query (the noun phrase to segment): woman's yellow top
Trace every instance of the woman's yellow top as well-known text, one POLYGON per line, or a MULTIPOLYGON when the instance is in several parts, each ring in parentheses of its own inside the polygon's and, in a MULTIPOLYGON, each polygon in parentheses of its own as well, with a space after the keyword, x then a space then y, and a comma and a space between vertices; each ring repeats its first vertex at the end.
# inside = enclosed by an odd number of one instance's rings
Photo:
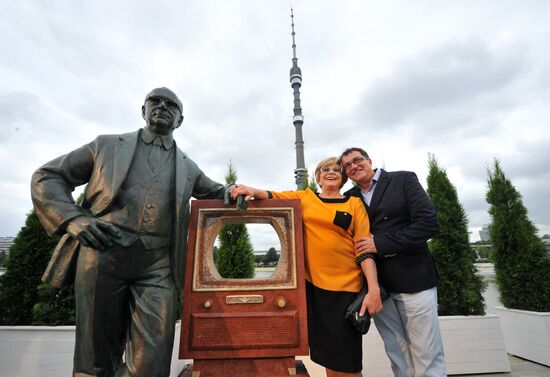
POLYGON ((339 291, 358 292, 362 285, 362 271, 356 264, 356 255, 354 249, 355 240, 370 235, 368 214, 360 198, 356 197, 348 197, 340 199, 329 199, 321 198, 309 189, 301 191, 273 192, 273 198, 290 199, 297 199, 301 201, 304 231, 305 257, 306 279, 319 288, 332 291, 339 291))

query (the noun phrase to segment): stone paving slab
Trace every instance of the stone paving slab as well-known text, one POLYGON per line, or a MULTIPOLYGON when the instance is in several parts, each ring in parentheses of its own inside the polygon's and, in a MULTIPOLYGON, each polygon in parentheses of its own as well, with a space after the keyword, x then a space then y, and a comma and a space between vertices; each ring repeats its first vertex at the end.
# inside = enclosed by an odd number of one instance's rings
POLYGON ((455 377, 550 377, 550 367, 532 362, 509 354, 508 356, 510 364, 511 369, 511 373, 496 373, 488 374, 466 375, 455 375, 455 377))
MULTIPOLYGON (((498 373, 480 374, 458 375, 452 375, 456 377, 550 377, 550 367, 549 367, 510 355, 508 355, 511 368, 511 373, 498 373)), ((304 364, 309 372, 310 377, 326 377, 324 368, 314 363, 306 356, 302 356, 297 358, 303 360, 304 364)), ((363 377, 371 377, 366 370, 363 373, 363 377)), ((388 371, 388 375, 391 376, 391 371, 388 371)))

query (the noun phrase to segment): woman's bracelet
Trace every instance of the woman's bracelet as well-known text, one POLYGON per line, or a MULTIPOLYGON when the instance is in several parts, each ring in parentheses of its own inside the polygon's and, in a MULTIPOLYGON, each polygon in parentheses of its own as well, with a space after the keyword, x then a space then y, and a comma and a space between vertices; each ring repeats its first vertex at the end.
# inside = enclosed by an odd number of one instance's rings
POLYGON ((369 258, 371 258, 375 260, 377 259, 377 253, 367 252, 356 257, 356 263, 359 267, 363 261, 369 258))

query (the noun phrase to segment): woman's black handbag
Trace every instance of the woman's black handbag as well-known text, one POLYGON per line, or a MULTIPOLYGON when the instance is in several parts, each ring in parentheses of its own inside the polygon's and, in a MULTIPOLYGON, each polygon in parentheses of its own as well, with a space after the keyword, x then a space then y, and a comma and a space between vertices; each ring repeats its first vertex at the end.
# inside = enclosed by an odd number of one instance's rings
MULTIPOLYGON (((363 316, 358 315, 360 310, 364 299, 368 291, 368 286, 366 280, 363 283, 363 287, 354 300, 347 308, 345 318, 349 320, 356 330, 363 334, 363 335, 367 333, 370 327, 371 317, 367 310, 363 316)), ((389 298, 387 291, 380 285, 380 291, 381 297, 382 303, 389 298)))

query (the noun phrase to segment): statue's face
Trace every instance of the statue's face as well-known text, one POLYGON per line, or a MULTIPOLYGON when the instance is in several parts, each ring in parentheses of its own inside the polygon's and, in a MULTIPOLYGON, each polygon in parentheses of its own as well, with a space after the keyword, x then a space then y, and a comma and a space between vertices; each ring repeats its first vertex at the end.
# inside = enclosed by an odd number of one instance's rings
POLYGON ((177 102, 177 98, 173 98, 174 94, 160 90, 158 92, 154 91, 149 94, 142 108, 142 114, 147 124, 146 127, 155 134, 163 135, 167 135, 173 132, 174 129, 180 126, 183 119, 180 109, 177 102))

